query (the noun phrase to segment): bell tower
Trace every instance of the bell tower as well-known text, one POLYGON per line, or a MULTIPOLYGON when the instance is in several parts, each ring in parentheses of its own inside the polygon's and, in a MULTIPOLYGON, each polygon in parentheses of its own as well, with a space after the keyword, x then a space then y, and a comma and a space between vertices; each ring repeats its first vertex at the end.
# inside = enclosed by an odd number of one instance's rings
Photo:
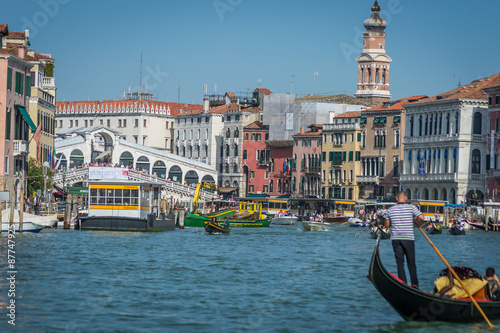
POLYGON ((360 98, 367 98, 371 99, 375 102, 387 102, 391 97, 389 89, 389 74, 391 58, 386 54, 385 47, 385 40, 386 34, 384 31, 387 25, 386 21, 380 17, 380 7, 376 0, 374 4, 371 8, 372 13, 370 18, 366 19, 364 22, 365 31, 363 32, 364 40, 364 44, 362 52, 356 59, 358 63, 358 82, 355 97, 360 98))

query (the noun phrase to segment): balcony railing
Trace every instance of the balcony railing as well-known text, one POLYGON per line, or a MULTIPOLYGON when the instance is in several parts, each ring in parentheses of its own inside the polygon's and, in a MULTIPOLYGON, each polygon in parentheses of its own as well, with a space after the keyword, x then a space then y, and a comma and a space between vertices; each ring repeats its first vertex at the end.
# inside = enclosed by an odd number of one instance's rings
POLYGON ((42 86, 45 88, 54 88, 55 86, 55 78, 53 77, 43 77, 42 80, 42 86))
POLYGON ((305 172, 308 173, 320 173, 321 171, 321 167, 317 166, 318 167, 306 167, 305 172))
POLYGON ((493 172, 493 176, 496 178, 500 178, 500 170, 494 170, 493 172))
POLYGON ((376 176, 356 176, 356 180, 358 184, 378 184, 380 179, 378 175, 376 176))
POLYGON ((269 165, 270 161, 269 159, 262 159, 258 161, 259 165, 261 166, 265 166, 269 165))
POLYGON ((14 140, 14 156, 25 155, 26 155, 29 153, 29 149, 28 142, 25 140, 14 140))
POLYGON ((332 160, 331 163, 331 167, 341 167, 343 162, 343 160, 332 160))

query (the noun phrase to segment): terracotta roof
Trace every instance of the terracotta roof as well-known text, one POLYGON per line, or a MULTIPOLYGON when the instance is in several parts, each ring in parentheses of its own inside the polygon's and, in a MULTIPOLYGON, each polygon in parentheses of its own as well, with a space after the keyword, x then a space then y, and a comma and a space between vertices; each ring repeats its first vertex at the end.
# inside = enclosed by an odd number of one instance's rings
POLYGON ((258 88, 255 90, 259 91, 265 95, 271 95, 272 93, 269 89, 265 88, 258 88))
POLYGON ((227 94, 230 98, 231 99, 235 99, 236 97, 234 93, 230 92, 226 92, 226 96, 227 94))
POLYGON ((143 111, 152 113, 165 114, 178 115, 189 114, 190 112, 197 113, 201 113, 203 110, 203 105, 155 101, 137 100, 107 100, 105 101, 90 101, 56 102, 56 112, 61 114, 74 112, 79 113, 128 112, 136 112, 143 111))
POLYGON ((323 125, 321 124, 316 124, 314 123, 310 125, 309 124, 308 128, 317 128, 322 129, 323 125))
POLYGON ((323 132, 321 131, 323 130, 318 130, 320 131, 309 131, 301 133, 297 133, 291 135, 294 137, 310 136, 314 136, 321 137, 323 132))
POLYGON ((8 24, 6 23, 2 24, 0 24, 0 34, 4 34, 8 33, 8 24))
POLYGON ((27 57, 25 58, 29 61, 38 61, 43 59, 48 60, 53 60, 53 58, 48 55, 42 54, 32 50, 28 50, 27 57), (34 55, 31 55, 32 54, 34 55))
POLYGON ((328 102, 340 104, 357 105, 371 106, 375 106, 373 101, 370 99, 355 98, 346 94, 335 94, 331 95, 311 95, 299 98, 297 98, 297 101, 307 101, 328 102))
POLYGON ((419 101, 428 97, 429 96, 423 95, 419 95, 417 96, 412 96, 407 98, 403 98, 395 101, 382 104, 364 111, 362 112, 388 111, 392 111, 405 110, 404 105, 412 103, 419 101))
POLYGON ((242 108, 241 111, 244 112, 260 112, 261 110, 260 108, 256 107, 249 107, 245 108, 242 108))
POLYGON ((10 38, 25 38, 25 32, 23 31, 8 31, 8 35, 6 35, 10 38))
POLYGON ((220 114, 229 112, 231 108, 231 105, 229 104, 225 105, 222 105, 210 108, 208 111, 208 113, 211 113, 220 114))
POLYGON ((429 102, 436 101, 445 100, 462 99, 466 99, 487 100, 488 96, 483 90, 483 89, 499 85, 500 83, 500 73, 498 73, 488 77, 472 81, 471 83, 465 85, 460 87, 438 95, 419 101, 419 103, 429 102))
POLYGON ((361 111, 351 111, 349 112, 345 112, 339 115, 334 117, 335 118, 349 118, 360 117, 361 115, 361 111))
POLYGON ((269 130, 269 125, 265 125, 261 122, 260 121, 256 121, 242 128, 245 130, 249 129, 260 130, 269 130))
POLYGON ((265 142, 267 146, 275 148, 289 148, 293 147, 293 140, 267 140, 265 142))

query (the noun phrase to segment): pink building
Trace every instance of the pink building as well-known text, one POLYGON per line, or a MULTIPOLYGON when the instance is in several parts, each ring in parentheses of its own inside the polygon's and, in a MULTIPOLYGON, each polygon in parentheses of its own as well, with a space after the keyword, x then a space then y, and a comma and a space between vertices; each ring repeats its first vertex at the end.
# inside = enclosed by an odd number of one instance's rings
POLYGON ((322 145, 322 124, 313 124, 307 127, 311 130, 305 132, 302 127, 299 133, 293 135, 293 152, 292 150, 293 162, 292 173, 291 177, 292 189, 294 196, 301 197, 308 197, 312 196, 321 197, 321 167, 322 145))
POLYGON ((486 156, 486 168, 487 172, 486 185, 486 196, 493 201, 499 201, 500 175, 499 157, 500 153, 500 137, 498 133, 500 129, 500 86, 483 89, 488 94, 489 126, 490 124, 488 139, 488 148, 489 152, 486 156))

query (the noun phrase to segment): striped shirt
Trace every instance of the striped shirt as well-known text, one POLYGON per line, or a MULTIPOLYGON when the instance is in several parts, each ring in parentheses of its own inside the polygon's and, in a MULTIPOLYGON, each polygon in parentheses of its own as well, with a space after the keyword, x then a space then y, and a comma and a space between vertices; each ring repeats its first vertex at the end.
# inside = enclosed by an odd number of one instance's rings
POLYGON ((415 206, 411 204, 403 203, 398 203, 390 208, 386 216, 386 219, 389 219, 391 223, 391 240, 414 240, 414 234, 413 227, 414 225, 413 220, 422 214, 419 209, 415 206))

